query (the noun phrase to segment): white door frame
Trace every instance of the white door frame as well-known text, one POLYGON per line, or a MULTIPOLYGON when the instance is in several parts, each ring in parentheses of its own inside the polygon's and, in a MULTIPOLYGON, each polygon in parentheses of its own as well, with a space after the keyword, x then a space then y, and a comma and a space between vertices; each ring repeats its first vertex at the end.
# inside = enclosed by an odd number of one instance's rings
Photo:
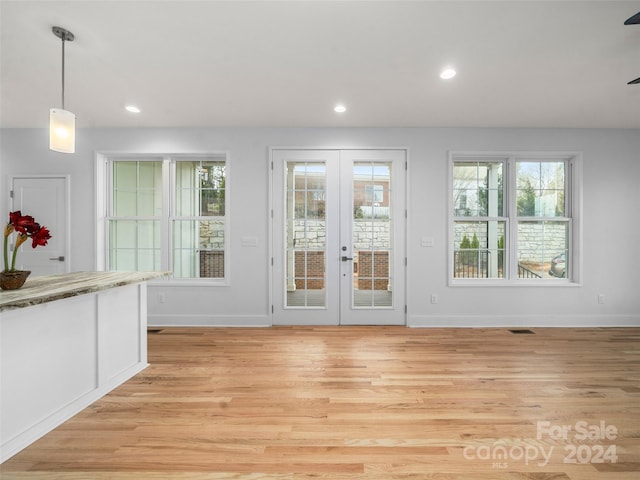
POLYGON ((403 225, 401 229, 402 237, 398 246, 402 250, 403 262, 402 274, 404 287, 402 295, 396 299, 397 306, 403 310, 404 325, 407 325, 407 308, 406 304, 408 291, 407 278, 408 267, 407 262, 407 245, 408 225, 406 212, 408 208, 408 181, 409 149, 405 147, 280 147, 270 146, 268 160, 269 185, 268 212, 269 216, 268 229, 268 245, 270 269, 268 287, 270 324, 273 325, 275 312, 274 284, 275 248, 280 248, 275 244, 274 233, 274 195, 282 193, 274 191, 274 152, 279 151, 336 151, 341 152, 364 151, 385 151, 391 150, 404 152, 405 165, 403 178, 400 180, 403 190, 404 211, 401 216, 403 225))

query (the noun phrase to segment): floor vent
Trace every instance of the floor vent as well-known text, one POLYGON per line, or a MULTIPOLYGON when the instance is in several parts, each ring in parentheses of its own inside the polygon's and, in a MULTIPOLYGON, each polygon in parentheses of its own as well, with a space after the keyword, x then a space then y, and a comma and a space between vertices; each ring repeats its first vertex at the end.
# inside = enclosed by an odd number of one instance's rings
POLYGON ((164 329, 156 328, 148 328, 147 331, 148 334, 155 334, 159 333, 164 329))
POLYGON ((536 333, 531 330, 527 329, 512 329, 514 330, 509 330, 511 333, 516 334, 534 334, 536 333))

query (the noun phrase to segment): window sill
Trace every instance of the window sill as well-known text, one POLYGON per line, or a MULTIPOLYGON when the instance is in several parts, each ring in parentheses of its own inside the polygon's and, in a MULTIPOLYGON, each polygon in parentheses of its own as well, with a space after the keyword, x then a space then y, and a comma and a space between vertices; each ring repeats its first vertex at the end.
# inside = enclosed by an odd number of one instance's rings
POLYGON ((156 286, 187 287, 225 287, 229 286, 229 281, 222 278, 203 278, 199 279, 195 278, 185 278, 183 279, 167 277, 169 278, 160 279, 148 282, 150 286, 156 286))
POLYGON ((477 279, 470 279, 466 280, 456 279, 449 279, 448 285, 451 287, 533 287, 537 288, 542 287, 561 288, 582 287, 581 283, 563 279, 528 280, 523 280, 477 279))

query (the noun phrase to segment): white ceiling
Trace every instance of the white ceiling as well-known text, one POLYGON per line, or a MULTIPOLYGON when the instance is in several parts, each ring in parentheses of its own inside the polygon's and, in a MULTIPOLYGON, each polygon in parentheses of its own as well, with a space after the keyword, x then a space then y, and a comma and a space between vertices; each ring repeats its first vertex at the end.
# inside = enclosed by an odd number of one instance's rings
POLYGON ((640 11, 640 1, 280 1, 66 1, 0 1, 1 39, 1 127, 47 127, 49 107, 61 107, 61 41, 50 32, 54 24, 71 30, 77 38, 66 46, 66 108, 77 115, 77 127, 189 127, 204 126, 313 127, 336 126, 414 127, 573 127, 640 128, 640 86, 626 83, 640 76, 640 25, 624 26, 625 19, 640 11), (459 74, 447 83, 438 77, 441 68, 454 65, 459 74), (342 116, 333 112, 333 105, 342 101, 349 109, 342 116), (136 116, 123 109, 130 102, 143 110, 136 116))

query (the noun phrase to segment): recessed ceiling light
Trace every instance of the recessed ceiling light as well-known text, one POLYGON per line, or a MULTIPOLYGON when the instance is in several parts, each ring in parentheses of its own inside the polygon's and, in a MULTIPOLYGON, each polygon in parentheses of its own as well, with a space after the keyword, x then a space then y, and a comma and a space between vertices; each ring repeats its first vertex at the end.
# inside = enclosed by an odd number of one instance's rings
POLYGON ((129 112, 134 113, 140 113, 141 111, 139 108, 133 105, 128 105, 124 108, 129 112))
POLYGON ((457 73, 454 69, 450 68, 445 68, 440 74, 440 78, 447 80, 453 78, 456 74, 457 73))
POLYGON ((334 111, 337 113, 342 113, 346 112, 346 108, 344 105, 340 104, 339 104, 334 107, 334 111))

